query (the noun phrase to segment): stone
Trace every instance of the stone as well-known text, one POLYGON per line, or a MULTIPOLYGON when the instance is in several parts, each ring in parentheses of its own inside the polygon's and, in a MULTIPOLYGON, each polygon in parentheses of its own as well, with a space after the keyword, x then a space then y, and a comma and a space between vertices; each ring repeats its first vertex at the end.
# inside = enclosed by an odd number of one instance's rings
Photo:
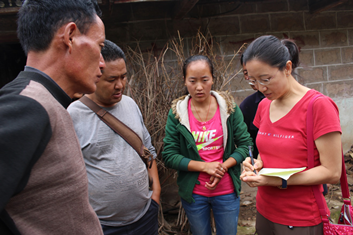
POLYGON ((290 38, 294 40, 296 40, 295 41, 299 48, 304 49, 309 49, 316 48, 320 47, 320 37, 319 32, 306 32, 300 31, 302 32, 290 32, 290 38))
POLYGON ((321 83, 317 84, 317 83, 313 84, 305 84, 305 86, 311 89, 313 89, 322 93, 325 94, 325 92, 323 90, 323 84, 321 83))
POLYGON ((240 16, 240 27, 241 33, 255 33, 266 32, 270 31, 270 24, 269 15, 267 14, 259 15, 250 15, 240 16))
POLYGON ((305 17, 305 20, 306 30, 314 30, 327 29, 331 29, 336 28, 336 13, 334 12, 321 12, 323 13, 313 15, 309 13, 306 13, 304 17, 305 17))
POLYGON ((328 69, 329 77, 328 75, 329 80, 340 80, 349 79, 353 79, 353 68, 352 64, 347 64, 345 65, 329 66, 328 69))
POLYGON ((306 84, 310 83, 327 81, 327 67, 312 67, 308 68, 302 68, 298 69, 298 73, 300 77, 299 77, 298 81, 302 84, 306 84))
POLYGON ((330 47, 347 46, 348 44, 347 31, 345 30, 342 30, 338 31, 327 31, 321 32, 321 43, 322 47, 330 47))
POLYGON ((304 22, 303 18, 301 14, 293 13, 282 13, 280 14, 271 14, 271 30, 276 31, 284 31, 289 30, 287 31, 300 30, 304 30, 304 22))
MULTIPOLYGON (((353 47, 344 47, 341 49, 342 53, 342 62, 345 63, 353 63, 353 47)), ((353 66, 352 64, 351 66, 353 66)))
POLYGON ((338 14, 337 15, 337 22, 339 26, 340 24, 340 27, 345 28, 349 28, 353 27, 353 13, 350 11, 346 11, 348 12, 341 12, 338 14))
POLYGON ((184 19, 182 20, 176 20, 172 21, 170 30, 169 28, 168 30, 169 34, 173 37, 179 37, 179 36, 180 35, 182 38, 195 36, 198 30, 198 29, 203 27, 204 20, 200 19, 184 19), (179 33, 179 35, 178 35, 178 31, 179 33))
POLYGON ((314 66, 314 55, 313 50, 301 50, 299 57, 300 59, 300 67, 305 67, 314 66))
POLYGON ((352 30, 348 30, 348 37, 349 45, 353 45, 353 28, 352 30))
POLYGON ((353 96, 353 80, 349 80, 347 81, 341 81, 329 83, 325 84, 324 86, 326 90, 328 96, 332 98, 351 97, 353 96))
POLYGON ((336 48, 332 49, 323 49, 315 50, 315 65, 322 65, 337 64, 341 63, 341 57, 340 50, 339 48, 336 48))
POLYGON ((248 34, 244 35, 239 35, 223 37, 221 39, 221 45, 222 51, 226 54, 231 55, 236 54, 239 49, 244 45, 245 46, 243 50, 242 48, 242 52, 245 50, 246 46, 252 42, 255 38, 253 34, 248 34))
POLYGON ((253 202, 249 201, 242 201, 240 204, 240 206, 247 206, 253 204, 253 202))
MULTIPOLYGON (((151 40, 153 41, 157 39, 167 39, 168 37, 166 29, 171 27, 164 21, 154 21, 153 25, 151 23, 147 21, 142 21, 144 22, 136 22, 133 24, 129 24, 129 29, 128 29, 131 36, 130 35, 130 40, 151 40)), ((169 24, 171 23, 170 21, 169 24)))
POLYGON ((231 35, 240 34, 239 19, 238 17, 223 17, 221 18, 210 18, 209 21, 209 28, 213 35, 231 35))

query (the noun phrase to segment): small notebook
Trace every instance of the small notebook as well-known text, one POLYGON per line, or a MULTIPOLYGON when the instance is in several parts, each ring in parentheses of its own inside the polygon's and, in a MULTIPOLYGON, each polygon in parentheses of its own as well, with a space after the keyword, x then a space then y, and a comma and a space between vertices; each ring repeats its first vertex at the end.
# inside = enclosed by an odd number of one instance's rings
POLYGON ((290 176, 291 176, 296 173, 300 172, 306 169, 306 167, 301 167, 303 168, 264 168, 260 170, 258 174, 260 175, 264 175, 269 176, 279 177, 285 180, 288 180, 290 176))

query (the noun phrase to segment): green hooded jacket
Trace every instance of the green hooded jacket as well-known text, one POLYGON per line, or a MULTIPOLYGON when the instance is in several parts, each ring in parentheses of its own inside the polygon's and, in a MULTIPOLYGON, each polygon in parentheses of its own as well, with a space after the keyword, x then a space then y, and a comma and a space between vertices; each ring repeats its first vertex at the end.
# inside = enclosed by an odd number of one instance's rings
MULTIPOLYGON (((162 155, 166 166, 178 170, 178 176, 177 183, 179 187, 179 196, 189 203, 194 202, 192 194, 195 184, 201 184, 198 180, 199 172, 188 171, 188 165, 191 160, 199 161, 203 161, 199 154, 192 134, 191 134, 187 107, 190 95, 178 98, 172 102, 172 107, 169 112, 165 130, 164 147, 162 155)), ((211 93, 216 99, 218 103, 220 111, 223 132, 224 146, 224 152, 223 161, 226 161, 230 156, 236 160, 237 164, 228 170, 235 187, 236 194, 239 195, 241 188, 240 174, 241 170, 240 165, 249 154, 248 146, 253 144, 250 135, 247 131, 247 127, 243 120, 243 116, 240 108, 236 105, 232 96, 226 92, 221 92, 211 91, 211 93)))

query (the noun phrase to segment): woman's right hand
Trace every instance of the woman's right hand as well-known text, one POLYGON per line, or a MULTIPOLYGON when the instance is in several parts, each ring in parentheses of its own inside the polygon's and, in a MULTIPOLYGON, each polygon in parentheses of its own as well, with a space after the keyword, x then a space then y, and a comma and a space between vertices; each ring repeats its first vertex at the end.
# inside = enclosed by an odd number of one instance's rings
POLYGON ((205 187, 210 190, 212 190, 216 189, 217 186, 221 179, 213 176, 211 176, 209 182, 207 182, 205 183, 205 187))
POLYGON ((263 164, 262 160, 256 159, 254 159, 254 165, 251 164, 251 159, 252 158, 248 157, 243 161, 243 170, 246 172, 253 172, 255 170, 258 172, 259 171, 263 168, 263 164))
POLYGON ((220 162, 205 162, 205 165, 204 172, 210 175, 215 177, 222 178, 224 175, 226 171, 226 170, 222 165, 220 162))

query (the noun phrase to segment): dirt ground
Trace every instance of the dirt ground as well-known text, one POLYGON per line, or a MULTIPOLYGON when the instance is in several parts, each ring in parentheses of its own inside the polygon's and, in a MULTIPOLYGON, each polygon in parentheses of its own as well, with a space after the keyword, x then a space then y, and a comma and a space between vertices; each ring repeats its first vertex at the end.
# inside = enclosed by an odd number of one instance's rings
POLYGON ((241 235, 250 234, 254 234, 255 230, 255 226, 256 204, 256 198, 257 188, 252 188, 247 185, 247 184, 242 182, 242 190, 240 196, 240 209, 238 223, 238 234, 241 235))
MULTIPOLYGON (((171 177, 165 182, 167 186, 163 187, 161 200, 162 204, 160 216, 159 215, 160 223, 160 235, 166 235, 170 234, 183 235, 191 234, 185 213, 180 206, 180 201, 175 183, 175 177, 171 177)), ((242 191, 240 196, 241 202, 238 224, 238 235, 251 235, 255 233, 256 198, 257 188, 251 188, 246 184, 242 182, 242 191)), ((325 197, 331 212, 331 216, 336 222, 343 202, 342 201, 340 184, 330 185, 328 194, 325 197)), ((353 196, 353 151, 345 155, 345 162, 349 187, 351 196, 353 196)))

